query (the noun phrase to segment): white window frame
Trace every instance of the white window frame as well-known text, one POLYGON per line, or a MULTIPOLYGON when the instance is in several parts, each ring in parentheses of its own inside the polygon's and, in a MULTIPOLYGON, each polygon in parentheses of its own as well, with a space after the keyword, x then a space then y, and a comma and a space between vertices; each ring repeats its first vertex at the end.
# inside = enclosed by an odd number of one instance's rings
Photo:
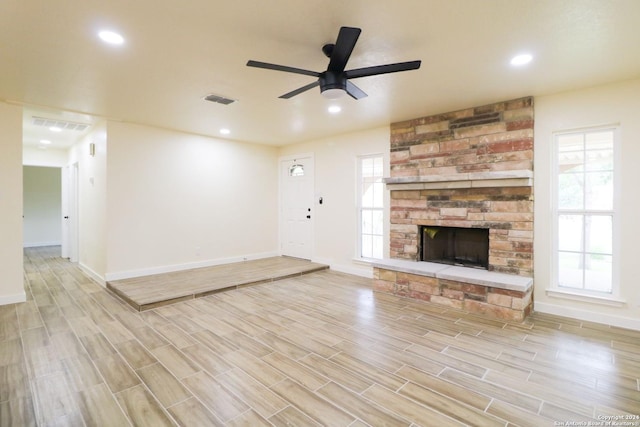
POLYGON ((376 154, 361 155, 357 157, 357 198, 356 202, 357 214, 357 228, 356 259, 369 260, 383 259, 385 255, 385 248, 384 246, 386 241, 385 234, 387 228, 385 225, 385 210, 387 201, 386 200, 386 196, 383 192, 382 198, 383 206, 378 208, 374 207, 365 207, 362 205, 363 187, 363 173, 362 169, 363 159, 380 158, 382 162, 382 171, 381 180, 384 176, 385 170, 385 158, 383 153, 374 153, 376 154), (362 213, 364 209, 378 211, 380 212, 382 217, 381 232, 380 236, 382 240, 382 253, 380 258, 366 257, 362 255, 363 248, 362 245, 363 238, 362 221, 362 213))
POLYGON ((555 296, 584 301, 599 302, 604 304, 617 305, 624 302, 620 297, 620 240, 621 235, 619 227, 621 167, 620 138, 620 126, 615 124, 601 126, 581 128, 554 132, 552 139, 553 170, 552 183, 552 219, 551 217, 553 235, 552 260, 552 274, 550 287, 547 292, 555 296), (601 132, 608 130, 613 130, 613 178, 614 182, 613 189, 613 205, 611 211, 595 211, 586 209, 566 210, 561 210, 558 205, 559 189, 559 178, 558 137, 565 135, 601 132), (562 287, 558 284, 559 272, 559 216, 563 213, 573 213, 578 212, 585 215, 593 212, 611 214, 613 223, 612 238, 612 284, 611 293, 576 288, 562 287))

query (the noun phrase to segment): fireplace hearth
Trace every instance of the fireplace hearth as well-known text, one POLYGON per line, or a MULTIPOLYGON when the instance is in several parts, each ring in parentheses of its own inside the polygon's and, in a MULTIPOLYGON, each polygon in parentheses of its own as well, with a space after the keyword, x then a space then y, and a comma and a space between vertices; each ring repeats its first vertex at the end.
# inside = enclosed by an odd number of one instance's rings
POLYGON ((433 226, 420 226, 419 236, 421 248, 419 247, 420 261, 424 261, 475 268, 487 269, 489 264, 489 230, 481 228, 468 228, 433 226))

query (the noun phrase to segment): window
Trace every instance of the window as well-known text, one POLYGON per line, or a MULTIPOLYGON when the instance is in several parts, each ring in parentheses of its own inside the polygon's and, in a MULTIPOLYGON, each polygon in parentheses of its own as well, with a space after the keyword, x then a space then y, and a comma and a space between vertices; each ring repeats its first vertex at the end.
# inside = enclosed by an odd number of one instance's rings
POLYGON ((587 294, 612 294, 614 290, 615 264, 615 235, 614 230, 616 218, 615 175, 615 159, 617 128, 605 128, 585 131, 555 134, 556 174, 555 226, 557 233, 555 260, 556 282, 558 289, 581 292, 587 294))
POLYGON ((383 155, 373 155, 359 158, 359 239, 360 256, 364 258, 383 258, 383 231, 384 197, 383 166, 383 155))
POLYGON ((296 176, 304 176, 304 165, 296 163, 294 163, 289 169, 289 176, 295 177, 296 176))

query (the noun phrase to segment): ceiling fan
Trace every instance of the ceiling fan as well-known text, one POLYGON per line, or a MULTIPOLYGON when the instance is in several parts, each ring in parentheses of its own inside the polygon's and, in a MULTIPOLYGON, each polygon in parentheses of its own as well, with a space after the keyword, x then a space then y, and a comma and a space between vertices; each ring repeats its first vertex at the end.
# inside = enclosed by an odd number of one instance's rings
POLYGON ((346 27, 341 27, 335 44, 326 44, 322 47, 322 51, 330 60, 326 71, 318 72, 297 68, 251 60, 247 61, 247 66, 300 74, 316 77, 316 81, 280 96, 279 98, 288 99, 318 86, 323 96, 330 99, 336 99, 346 93, 356 100, 366 97, 368 95, 349 80, 350 79, 418 69, 421 64, 420 60, 391 64, 374 66, 349 70, 344 70, 361 32, 360 28, 346 27))

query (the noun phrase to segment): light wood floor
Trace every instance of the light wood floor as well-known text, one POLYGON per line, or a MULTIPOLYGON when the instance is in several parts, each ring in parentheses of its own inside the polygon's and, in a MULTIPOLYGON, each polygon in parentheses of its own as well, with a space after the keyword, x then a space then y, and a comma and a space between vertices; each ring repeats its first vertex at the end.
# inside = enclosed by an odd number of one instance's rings
POLYGON ((288 257, 272 257, 268 258, 246 261, 215 266, 108 282, 107 287, 136 309, 141 311, 195 298, 206 296, 224 290, 269 282, 327 269, 327 265, 315 263, 305 260, 288 257))
POLYGON ((329 271, 228 291, 139 313, 85 276, 77 267, 58 257, 57 248, 27 249, 25 259, 26 303, 0 307, 0 425, 143 426, 296 426, 438 426, 461 425, 496 426, 552 426, 556 422, 595 420, 603 416, 640 415, 640 333, 549 316, 534 315, 521 325, 493 321, 419 302, 373 293, 370 280, 329 271))

